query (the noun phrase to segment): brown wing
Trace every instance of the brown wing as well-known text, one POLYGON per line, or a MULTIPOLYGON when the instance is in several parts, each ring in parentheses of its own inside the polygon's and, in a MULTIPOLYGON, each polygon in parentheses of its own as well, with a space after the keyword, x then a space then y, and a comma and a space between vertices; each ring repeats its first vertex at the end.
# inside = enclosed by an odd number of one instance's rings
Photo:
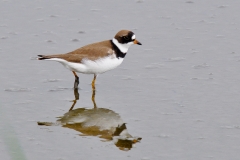
POLYGON ((40 60, 43 59, 60 58, 68 61, 71 62, 79 63, 80 62, 85 58, 91 60, 95 60, 99 58, 101 58, 105 56, 108 56, 114 53, 112 49, 110 41, 104 41, 100 42, 87 45, 74 51, 70 52, 66 54, 64 54, 50 55, 42 56, 38 55, 42 58, 39 58, 40 60))

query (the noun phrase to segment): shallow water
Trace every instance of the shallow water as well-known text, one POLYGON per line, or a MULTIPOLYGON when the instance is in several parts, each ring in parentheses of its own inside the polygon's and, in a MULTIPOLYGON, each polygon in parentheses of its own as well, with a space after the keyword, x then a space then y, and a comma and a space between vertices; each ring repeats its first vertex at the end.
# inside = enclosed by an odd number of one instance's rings
POLYGON ((239 159, 240 139, 239 95, 240 89, 239 82, 240 78, 238 69, 240 64, 239 28, 240 26, 238 1, 210 1, 205 0, 200 2, 190 1, 158 1, 154 0, 144 1, 90 1, 86 2, 72 1, 16 1, 5 0, 0 2, 0 94, 1 98, 0 113, 0 147, 1 159, 32 159, 36 160, 45 159, 53 160, 72 159, 135 159, 152 160, 165 159, 169 160, 182 159, 239 159), (79 74, 80 81, 79 97, 71 113, 70 109, 76 94, 73 89, 74 76, 60 64, 35 60, 36 55, 68 52, 90 43, 112 38, 119 29, 127 29, 132 30, 143 45, 131 47, 122 65, 116 69, 103 74, 97 77, 95 103, 101 113, 94 110, 91 86, 92 75, 79 74), (114 143, 119 139, 119 135, 113 136, 114 130, 126 128, 130 135, 128 143, 118 146, 114 143), (82 121, 88 119, 89 115, 105 120, 104 129, 100 127, 96 128, 82 121), (62 117, 72 113, 77 116, 77 125, 71 119, 71 125, 61 121, 62 117), (44 121, 46 126, 37 124, 44 121), (103 119, 107 117, 112 120, 103 119), (109 112, 109 116, 104 115, 109 112))

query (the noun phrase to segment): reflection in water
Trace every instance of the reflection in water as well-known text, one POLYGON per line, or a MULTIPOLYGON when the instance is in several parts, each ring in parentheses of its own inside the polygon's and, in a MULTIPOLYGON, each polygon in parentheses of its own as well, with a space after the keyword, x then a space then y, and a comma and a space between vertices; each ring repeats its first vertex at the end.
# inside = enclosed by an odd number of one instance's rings
POLYGON ((62 125, 62 127, 73 129, 77 131, 81 132, 81 136, 97 136, 106 140, 107 142, 112 140, 117 147, 122 150, 130 150, 133 146, 133 145, 142 139, 139 137, 134 137, 129 134, 127 130, 126 125, 121 118, 120 115, 111 110, 104 108, 97 108, 95 101, 95 89, 93 89, 92 95, 92 99, 94 108, 90 109, 83 108, 73 109, 79 97, 78 89, 74 89, 75 100, 74 100, 70 110, 57 120, 56 123, 46 122, 38 122, 38 125, 44 125, 49 126, 62 125))

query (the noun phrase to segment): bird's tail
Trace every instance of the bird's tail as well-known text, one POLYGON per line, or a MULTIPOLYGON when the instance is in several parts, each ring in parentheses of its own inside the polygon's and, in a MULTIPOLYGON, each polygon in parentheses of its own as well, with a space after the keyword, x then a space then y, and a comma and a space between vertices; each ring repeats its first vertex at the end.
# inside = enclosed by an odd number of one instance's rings
POLYGON ((38 125, 43 126, 55 126, 60 125, 58 123, 48 122, 37 122, 38 125))
POLYGON ((38 60, 41 60, 50 59, 50 57, 42 55, 38 55, 38 60))

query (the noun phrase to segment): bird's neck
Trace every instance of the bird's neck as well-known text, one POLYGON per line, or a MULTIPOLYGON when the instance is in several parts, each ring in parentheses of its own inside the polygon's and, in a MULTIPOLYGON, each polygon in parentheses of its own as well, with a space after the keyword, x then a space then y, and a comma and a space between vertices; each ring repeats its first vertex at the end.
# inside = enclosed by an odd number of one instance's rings
POLYGON ((127 47, 127 51, 126 49, 124 53, 123 50, 121 47, 122 44, 121 44, 114 38, 111 40, 110 41, 113 47, 114 53, 115 53, 117 58, 124 58, 126 55, 128 49, 127 47))
POLYGON ((132 44, 125 44, 119 43, 117 39, 113 38, 112 41, 119 49, 122 53, 127 53, 128 50, 131 45, 132 44))

